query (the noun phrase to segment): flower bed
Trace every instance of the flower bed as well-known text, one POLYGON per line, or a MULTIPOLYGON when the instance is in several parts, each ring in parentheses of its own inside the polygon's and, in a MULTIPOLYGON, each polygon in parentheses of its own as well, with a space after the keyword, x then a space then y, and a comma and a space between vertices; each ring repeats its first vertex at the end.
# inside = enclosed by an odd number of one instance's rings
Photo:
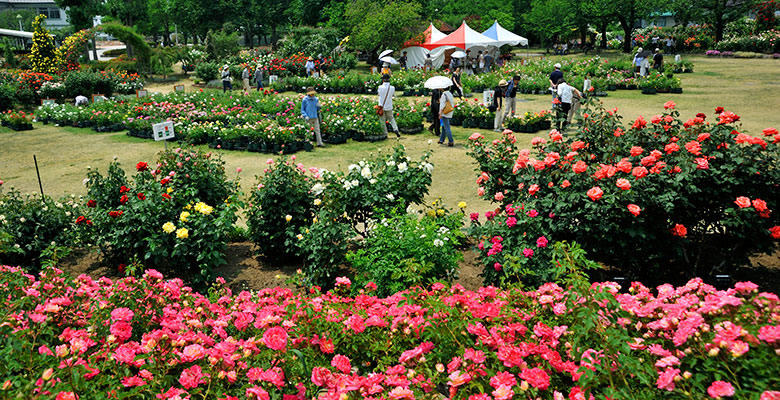
POLYGON ((4 126, 16 131, 32 130, 33 128, 32 122, 35 115, 26 113, 23 111, 14 112, 9 109, 7 112, 0 114, 0 123, 4 126))
POLYGON ((0 354, 7 362, 0 371, 3 393, 9 396, 46 396, 59 399, 110 398, 119 394, 147 398, 176 399, 198 398, 239 399, 439 398, 438 392, 450 398, 477 400, 495 398, 597 399, 714 398, 731 397, 769 400, 780 396, 780 364, 775 362, 780 341, 779 302, 776 294, 758 291, 755 284, 743 282, 728 290, 716 290, 696 279, 681 287, 662 285, 655 291, 638 283, 631 284, 630 293, 619 293, 616 283, 587 284, 573 279, 571 290, 550 283, 533 292, 489 287, 470 292, 437 284, 428 289, 412 288, 383 299, 373 295, 374 285, 351 289, 349 280, 343 278, 335 291, 300 294, 281 288, 235 294, 218 283, 206 297, 185 287, 177 280, 165 281, 160 273, 150 269, 140 278, 94 280, 85 274, 74 280, 51 268, 35 278, 14 267, 0 266, 0 293, 5 301, 0 330, 6 343, 0 354))

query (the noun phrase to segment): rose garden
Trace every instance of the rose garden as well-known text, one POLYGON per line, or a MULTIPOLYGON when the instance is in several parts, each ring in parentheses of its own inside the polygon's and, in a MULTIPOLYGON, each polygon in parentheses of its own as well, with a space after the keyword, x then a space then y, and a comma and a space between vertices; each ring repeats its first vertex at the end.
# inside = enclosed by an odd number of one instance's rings
MULTIPOLYGON (((28 21, 34 33, 29 52, 6 42, 0 78, 0 312, 0 398, 5 399, 513 399, 780 399, 780 139, 777 97, 768 93, 780 80, 777 20, 765 21, 776 2, 755 2, 752 19, 735 19, 724 26, 697 24, 641 28, 626 38, 617 18, 582 36, 543 23, 542 1, 510 28, 529 30, 535 49, 495 46, 505 61, 489 70, 460 77, 465 97, 456 101, 450 121, 456 146, 438 146, 427 128, 434 123, 429 78, 450 73, 446 66, 389 67, 399 137, 386 134, 375 108, 382 75, 370 70, 380 49, 401 49, 430 15, 429 4, 391 2, 383 7, 363 0, 323 11, 332 22, 302 20, 250 32, 248 22, 226 21, 205 33, 183 22, 197 7, 171 13, 180 31, 157 32, 162 16, 152 13, 134 22, 110 0, 102 6, 115 20, 54 39, 41 16, 28 21), (549 75, 557 62, 571 87, 583 88, 582 104, 568 129, 560 128, 559 97, 551 102, 549 75), (653 46, 655 36, 676 38, 680 55, 643 75, 623 45, 653 46), (494 131, 495 110, 482 96, 516 76, 517 109, 494 131), (317 92, 323 148, 318 147, 312 125, 301 114, 304 92, 317 92), (97 38, 113 36, 124 49, 107 60, 89 60, 97 38), (249 91, 240 88, 245 69, 263 71, 249 91), (163 121, 175 132, 164 144, 154 140, 163 121), (581 43, 565 55, 555 42, 581 43), (373 12, 381 22, 360 22, 360 15, 373 12)), ((447 6, 437 10, 447 22, 465 19, 447 6)), ((469 25, 489 27, 485 18, 467 18, 469 25)), ((71 20, 86 7, 70 3, 71 20)))

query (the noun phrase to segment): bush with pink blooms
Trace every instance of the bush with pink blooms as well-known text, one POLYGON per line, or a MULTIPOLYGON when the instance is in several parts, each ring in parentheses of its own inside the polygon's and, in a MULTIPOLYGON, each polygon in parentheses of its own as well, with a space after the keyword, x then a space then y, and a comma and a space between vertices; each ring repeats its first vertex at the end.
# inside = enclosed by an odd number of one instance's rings
MULTIPOLYGON (((670 100, 659 114, 646 119, 641 116, 628 126, 624 126, 616 109, 607 110, 599 103, 586 105, 579 128, 565 136, 554 130, 545 138, 532 139, 532 149, 519 149, 510 130, 501 138, 488 143, 478 134, 472 135, 469 146, 470 153, 478 163, 478 192, 501 205, 497 215, 484 223, 482 231, 506 230, 503 240, 514 239, 534 251, 533 241, 544 235, 547 240, 575 240, 596 260, 622 269, 626 276, 658 282, 681 282, 691 277, 733 272, 736 267, 747 264, 747 257, 755 252, 770 251, 780 237, 776 210, 780 202, 780 150, 780 136, 776 128, 768 128, 756 137, 740 131, 739 116, 719 107, 711 118, 700 113, 684 122, 670 100), (510 229, 505 209, 509 206, 516 209, 537 210, 541 227, 519 223, 510 229)), ((494 268, 495 260, 483 254, 486 272, 494 268)), ((487 235, 481 233, 479 241, 489 248, 487 235)), ((509 254, 516 256, 519 250, 513 247, 509 254)))
POLYGON ((721 292, 695 278, 683 286, 662 285, 654 290, 635 282, 625 294, 615 282, 588 284, 566 246, 557 245, 561 277, 569 289, 549 283, 534 291, 486 287, 474 292, 434 283, 430 288, 413 287, 383 299, 374 295, 376 285, 368 284, 354 298, 345 294, 352 282, 340 278, 334 291, 298 293, 280 288, 234 294, 219 280, 206 297, 183 286, 181 280, 164 280, 160 273, 150 269, 141 277, 95 280, 83 274, 74 280, 56 269, 45 269, 37 278, 17 268, 0 266, 0 295, 5 301, 0 321, 3 345, 0 349, 0 392, 4 398, 97 398, 130 397, 153 399, 402 399, 427 398, 478 399, 540 398, 545 399, 698 399, 731 396, 738 399, 773 399, 780 384, 780 300, 776 294, 757 291, 757 286, 746 281, 721 292))

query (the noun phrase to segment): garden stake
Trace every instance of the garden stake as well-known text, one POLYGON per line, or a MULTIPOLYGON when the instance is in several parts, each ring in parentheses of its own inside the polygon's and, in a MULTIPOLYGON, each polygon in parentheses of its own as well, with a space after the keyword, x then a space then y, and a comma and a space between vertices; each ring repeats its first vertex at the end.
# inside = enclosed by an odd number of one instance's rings
POLYGON ((43 198, 44 194, 38 166, 37 162, 37 158, 35 154, 34 156, 33 154, 36 171, 37 176, 40 190, 42 198, 43 198))

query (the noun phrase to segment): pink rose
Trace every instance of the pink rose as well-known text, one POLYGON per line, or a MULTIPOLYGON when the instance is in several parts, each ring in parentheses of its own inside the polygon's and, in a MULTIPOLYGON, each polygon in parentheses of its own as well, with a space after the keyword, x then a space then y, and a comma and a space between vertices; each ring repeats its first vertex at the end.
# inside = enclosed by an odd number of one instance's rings
POLYGON ((734 395, 735 391, 733 387, 730 383, 722 381, 716 381, 711 384, 707 390, 707 393, 713 398, 730 397, 734 395))
POLYGON ((288 335, 284 328, 276 326, 266 330, 263 335, 263 343, 269 348, 273 350, 281 351, 285 350, 287 343, 288 339, 288 335))
POLYGON ((351 369, 351 365, 350 360, 348 357, 341 355, 335 355, 331 362, 331 365, 341 372, 345 374, 349 374, 351 369))
POLYGON ((751 206, 751 202, 749 198, 744 196, 740 196, 735 200, 735 204, 739 206, 741 208, 747 208, 751 206))
POLYGON ((588 190, 587 193, 588 196, 591 200, 596 201, 602 198, 603 192, 598 186, 595 186, 588 190))

